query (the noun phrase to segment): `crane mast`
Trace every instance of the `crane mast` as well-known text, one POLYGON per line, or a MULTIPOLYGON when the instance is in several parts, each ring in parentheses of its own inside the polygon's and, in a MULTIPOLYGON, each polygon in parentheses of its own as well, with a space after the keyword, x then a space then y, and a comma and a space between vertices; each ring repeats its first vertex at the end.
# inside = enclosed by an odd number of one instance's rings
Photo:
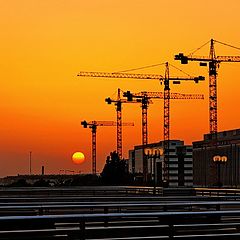
MULTIPOLYGON (((96 137, 97 127, 100 126, 117 126, 117 123, 113 121, 92 121, 88 122, 84 120, 84 121, 81 122, 81 126, 82 124, 84 128, 85 128, 89 127, 92 131, 92 174, 96 175, 96 158, 97 154, 96 149, 96 137)), ((134 126, 134 124, 130 122, 128 124, 127 122, 122 124, 124 126, 134 126)))
POLYGON ((122 104, 120 100, 121 95, 120 97, 121 92, 120 94, 120 89, 118 89, 118 97, 117 95, 118 101, 116 103, 117 119, 117 152, 119 156, 120 160, 122 157, 122 104))
POLYGON ((170 130, 170 93, 169 78, 170 80, 169 73, 169 66, 167 62, 166 64, 165 74, 164 85, 164 143, 164 152, 163 171, 163 178, 164 180, 167 184, 168 186, 169 176, 169 170, 168 172, 169 166, 169 148, 170 130))
POLYGON ((123 93, 123 96, 127 98, 130 103, 133 103, 134 101, 141 102, 142 114, 142 145, 147 145, 148 141, 148 131, 147 126, 148 128, 147 119, 147 110, 150 103, 152 103, 149 96, 146 95, 148 94, 136 94, 129 92, 131 91, 127 91, 123 93))
MULTIPOLYGON (((147 129, 148 131, 147 124, 147 112, 149 103, 149 99, 147 97, 143 96, 142 101, 141 108, 142 106, 142 143, 144 146, 147 145, 148 141, 148 134, 147 129)), ((143 152, 143 171, 144 181, 147 181, 148 167, 147 160, 147 156, 144 155, 144 149, 143 152)))
POLYGON ((215 139, 217 136, 218 126, 217 119, 218 121, 217 112, 217 72, 221 62, 240 62, 240 56, 216 56, 215 49, 214 45, 216 42, 224 45, 235 48, 235 47, 229 45, 212 39, 210 41, 210 51, 209 56, 195 56, 191 55, 185 56, 182 52, 175 56, 175 60, 180 60, 182 65, 183 64, 188 64, 188 61, 198 61, 200 62, 200 66, 206 66, 208 62, 209 72, 209 126, 210 132, 215 139))
MULTIPOLYGON (((117 153, 119 154, 119 158, 122 159, 122 105, 121 101, 119 101, 116 103, 117 119, 117 153)), ((118 90, 118 100, 120 100, 120 90, 118 90)))
POLYGON ((143 145, 147 145, 148 143, 148 138, 147 125, 148 127, 147 122, 147 111, 149 103, 149 102, 148 98, 144 96, 142 99, 142 107, 141 105, 142 109, 142 143, 143 145))
POLYGON ((216 135, 218 130, 217 123, 217 69, 219 65, 214 59, 216 58, 215 53, 214 47, 214 43, 213 39, 211 39, 210 50, 210 57, 211 61, 209 63, 209 108, 210 112, 209 116, 210 128, 210 133, 214 134, 216 135))
MULTIPOLYGON (((142 116, 142 145, 145 146, 148 144, 148 125, 147 120, 148 120, 147 116, 148 112, 148 107, 151 102, 152 104, 152 102, 149 97, 145 96, 147 95, 143 95, 135 98, 137 100, 133 99, 133 93, 132 95, 130 91, 126 91, 128 92, 124 92, 122 96, 127 97, 128 101, 131 102, 141 100, 142 116), (142 99, 139 99, 140 98, 142 99)), ((144 153, 144 148, 143 151, 143 172, 144 182, 146 182, 147 181, 148 169, 147 157, 144 153)))
POLYGON ((112 99, 109 97, 105 99, 105 102, 109 103, 107 104, 115 103, 117 115, 117 152, 120 159, 122 158, 122 104, 125 103, 139 103, 139 101, 129 101, 126 99, 122 99, 121 96, 121 89, 118 88, 117 99, 112 99))

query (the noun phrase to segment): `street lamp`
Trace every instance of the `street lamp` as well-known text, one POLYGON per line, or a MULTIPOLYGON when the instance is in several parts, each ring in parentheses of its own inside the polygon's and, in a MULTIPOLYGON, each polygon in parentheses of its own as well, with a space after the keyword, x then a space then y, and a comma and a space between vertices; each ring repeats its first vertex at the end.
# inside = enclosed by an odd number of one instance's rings
POLYGON ((220 181, 220 165, 226 163, 228 159, 227 160, 227 156, 223 156, 217 155, 213 157, 213 161, 217 164, 217 179, 218 177, 217 182, 217 183, 220 188, 222 185, 220 181))
POLYGON ((156 194, 156 184, 157 180, 156 173, 156 158, 161 158, 159 157, 163 155, 163 148, 157 147, 153 147, 155 148, 146 148, 144 149, 144 153, 147 157, 148 159, 151 158, 153 159, 153 169, 154 181, 154 185, 153 194, 156 194))

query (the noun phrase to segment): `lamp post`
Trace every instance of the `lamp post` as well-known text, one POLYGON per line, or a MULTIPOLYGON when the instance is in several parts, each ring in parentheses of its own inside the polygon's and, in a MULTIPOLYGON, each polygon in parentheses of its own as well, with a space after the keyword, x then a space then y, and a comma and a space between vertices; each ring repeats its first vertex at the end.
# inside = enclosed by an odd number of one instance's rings
POLYGON ((222 184, 220 180, 220 168, 221 164, 222 164, 226 163, 228 159, 227 160, 227 156, 223 156, 217 155, 213 157, 213 161, 217 164, 217 184, 219 188, 220 186, 221 188, 222 184))
POLYGON ((161 158, 159 157, 163 155, 163 148, 157 147, 153 147, 155 148, 145 148, 144 150, 144 154, 147 156, 148 160, 149 158, 153 159, 153 170, 154 182, 154 186, 153 193, 155 196, 156 192, 156 188, 157 178, 156 174, 157 176, 156 167, 156 158, 161 158))

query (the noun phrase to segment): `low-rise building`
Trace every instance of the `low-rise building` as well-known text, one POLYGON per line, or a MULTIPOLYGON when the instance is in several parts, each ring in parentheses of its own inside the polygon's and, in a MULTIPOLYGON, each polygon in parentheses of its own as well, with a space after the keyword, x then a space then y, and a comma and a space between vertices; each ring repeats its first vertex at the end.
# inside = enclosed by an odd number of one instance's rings
POLYGON ((226 186, 230 186, 235 187, 240 186, 240 129, 233 129, 235 130, 224 131, 220 132, 215 136, 211 134, 204 134, 203 139, 204 140, 193 142, 193 166, 194 185, 199 186, 212 186, 220 184, 226 186), (216 156, 219 160, 224 156, 226 161, 213 161, 216 156))
MULTIPOLYGON (((193 168, 192 161, 192 145, 184 145, 184 142, 180 140, 170 140, 169 143, 168 162, 166 171, 168 176, 168 183, 169 187, 186 186, 192 186, 193 182, 193 176, 192 172, 193 168)), ((163 175, 164 161, 164 154, 168 154, 165 152, 161 157, 150 157, 145 154, 143 149, 150 149, 163 148, 164 141, 159 141, 161 142, 144 145, 135 146, 134 149, 129 151, 129 171, 134 174, 139 176, 141 173, 145 182, 155 181, 158 185, 162 185, 164 179, 163 175), (154 173, 156 173, 156 179, 154 174, 154 173)))

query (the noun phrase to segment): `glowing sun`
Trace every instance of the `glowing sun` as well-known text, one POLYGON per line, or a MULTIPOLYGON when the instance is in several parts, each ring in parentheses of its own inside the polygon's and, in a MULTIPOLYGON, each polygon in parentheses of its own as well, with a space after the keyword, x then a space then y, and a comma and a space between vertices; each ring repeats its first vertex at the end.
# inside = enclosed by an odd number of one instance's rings
POLYGON ((84 154, 81 152, 75 152, 72 156, 72 161, 77 164, 80 164, 84 162, 85 158, 84 154))

